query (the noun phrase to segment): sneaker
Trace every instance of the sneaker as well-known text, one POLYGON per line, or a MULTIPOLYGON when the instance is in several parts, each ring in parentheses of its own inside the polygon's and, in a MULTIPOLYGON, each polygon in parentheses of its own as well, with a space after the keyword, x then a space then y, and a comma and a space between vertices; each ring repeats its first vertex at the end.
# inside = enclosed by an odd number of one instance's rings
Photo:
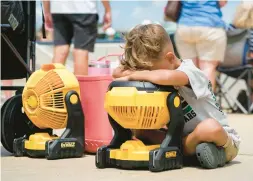
POLYGON ((226 156, 224 148, 219 148, 215 145, 212 143, 202 143, 196 146, 196 155, 198 160, 200 164, 203 168, 212 169, 224 166, 226 162, 226 156))

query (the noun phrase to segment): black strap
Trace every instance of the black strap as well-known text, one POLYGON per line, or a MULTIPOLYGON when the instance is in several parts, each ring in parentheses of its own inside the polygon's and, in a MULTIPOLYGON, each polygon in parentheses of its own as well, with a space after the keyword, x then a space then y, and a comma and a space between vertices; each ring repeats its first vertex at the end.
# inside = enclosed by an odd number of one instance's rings
POLYGON ((42 35, 44 39, 46 39, 46 35, 45 26, 45 21, 43 7, 42 3, 41 1, 42 15, 42 23, 43 21, 42 26, 42 35))
POLYGON ((33 74, 32 73, 32 72, 28 66, 25 62, 23 58, 22 58, 20 54, 12 43, 7 36, 3 33, 1 33, 1 35, 5 41, 11 49, 20 62, 26 69, 29 75, 33 74))

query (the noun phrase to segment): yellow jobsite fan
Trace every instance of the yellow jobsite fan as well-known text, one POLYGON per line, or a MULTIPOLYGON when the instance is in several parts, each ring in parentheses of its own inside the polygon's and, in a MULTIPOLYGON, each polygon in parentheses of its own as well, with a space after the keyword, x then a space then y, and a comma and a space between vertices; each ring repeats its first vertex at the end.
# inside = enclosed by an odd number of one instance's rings
POLYGON ((28 80, 24 88, 22 95, 23 110, 33 124, 40 129, 59 129, 66 128, 60 137, 53 135, 48 132, 40 132, 27 136, 15 139, 13 144, 14 156, 22 156, 27 155, 31 157, 40 157, 44 156, 48 159, 55 159, 71 157, 82 157, 84 150, 84 117, 79 97, 80 93, 79 82, 73 73, 69 71, 61 64, 46 64, 41 66, 41 68, 33 73, 28 80))
POLYGON ((182 136, 184 124, 184 119, 179 94, 175 88, 168 86, 160 86, 148 82, 130 81, 115 81, 110 84, 105 100, 105 108, 109 115, 109 120, 115 134, 110 144, 99 148, 96 155, 96 165, 98 168, 117 167, 130 169, 141 168, 149 168, 149 170, 154 172, 178 168, 182 168, 182 136), (166 124, 167 128, 166 135, 162 143, 157 145, 147 144, 140 140, 133 140, 132 133, 136 130, 162 129, 166 124))

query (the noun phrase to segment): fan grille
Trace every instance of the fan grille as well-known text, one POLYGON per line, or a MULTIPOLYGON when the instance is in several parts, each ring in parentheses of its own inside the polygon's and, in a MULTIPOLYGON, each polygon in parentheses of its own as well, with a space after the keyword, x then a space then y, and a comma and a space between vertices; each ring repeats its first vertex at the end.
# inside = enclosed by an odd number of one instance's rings
POLYGON ((65 105, 64 83, 59 75, 54 71, 48 71, 45 76, 38 81, 34 88, 29 88, 33 90, 31 91, 27 90, 24 94, 24 100, 26 103, 28 109, 26 110, 28 113, 28 117, 30 114, 31 120, 36 126, 37 126, 41 128, 48 128, 57 129, 64 128, 66 125, 67 117, 67 113, 65 105), (30 107, 27 101, 31 95, 31 92, 34 92, 36 94, 38 105, 37 107, 34 112, 30 107), (36 118, 33 117, 36 115, 36 118))
POLYGON ((134 129, 138 125, 139 128, 144 129, 156 128, 160 128, 162 123, 165 122, 162 120, 168 121, 168 116, 167 107, 149 106, 113 106, 109 108, 110 110, 109 112, 117 117, 117 120, 121 120, 122 122, 126 123, 131 127, 132 124, 134 129))
POLYGON ((159 129, 168 123, 170 117, 167 105, 167 98, 170 93, 168 92, 163 92, 155 91, 153 92, 139 91, 134 87, 115 87, 106 93, 105 104, 105 108, 109 115, 124 128, 133 129, 159 129))

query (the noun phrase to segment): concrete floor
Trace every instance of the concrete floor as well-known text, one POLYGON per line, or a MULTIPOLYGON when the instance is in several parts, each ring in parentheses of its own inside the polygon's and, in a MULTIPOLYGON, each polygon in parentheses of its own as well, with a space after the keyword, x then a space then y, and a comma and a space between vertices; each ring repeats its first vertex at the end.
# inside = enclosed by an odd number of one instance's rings
POLYGON ((82 158, 74 159, 67 159, 50 161, 45 159, 33 159, 25 157, 14 157, 2 148, 1 151, 1 177, 3 181, 48 181, 54 181, 59 179, 62 181, 76 180, 95 181, 114 181, 125 180, 138 181, 143 180, 148 181, 155 180, 166 181, 170 180, 181 181, 190 181, 188 180, 198 181, 202 180, 209 181, 217 180, 218 181, 222 180, 237 181, 239 180, 244 181, 252 181, 253 175, 253 148, 252 139, 253 115, 246 115, 233 114, 229 115, 229 124, 236 129, 241 136, 242 140, 241 146, 239 154, 234 161, 222 168, 211 170, 206 170, 198 168, 188 167, 178 170, 174 170, 157 173, 152 173, 148 171, 134 171, 114 169, 97 169, 95 166, 95 157, 92 155, 86 155, 82 158))

